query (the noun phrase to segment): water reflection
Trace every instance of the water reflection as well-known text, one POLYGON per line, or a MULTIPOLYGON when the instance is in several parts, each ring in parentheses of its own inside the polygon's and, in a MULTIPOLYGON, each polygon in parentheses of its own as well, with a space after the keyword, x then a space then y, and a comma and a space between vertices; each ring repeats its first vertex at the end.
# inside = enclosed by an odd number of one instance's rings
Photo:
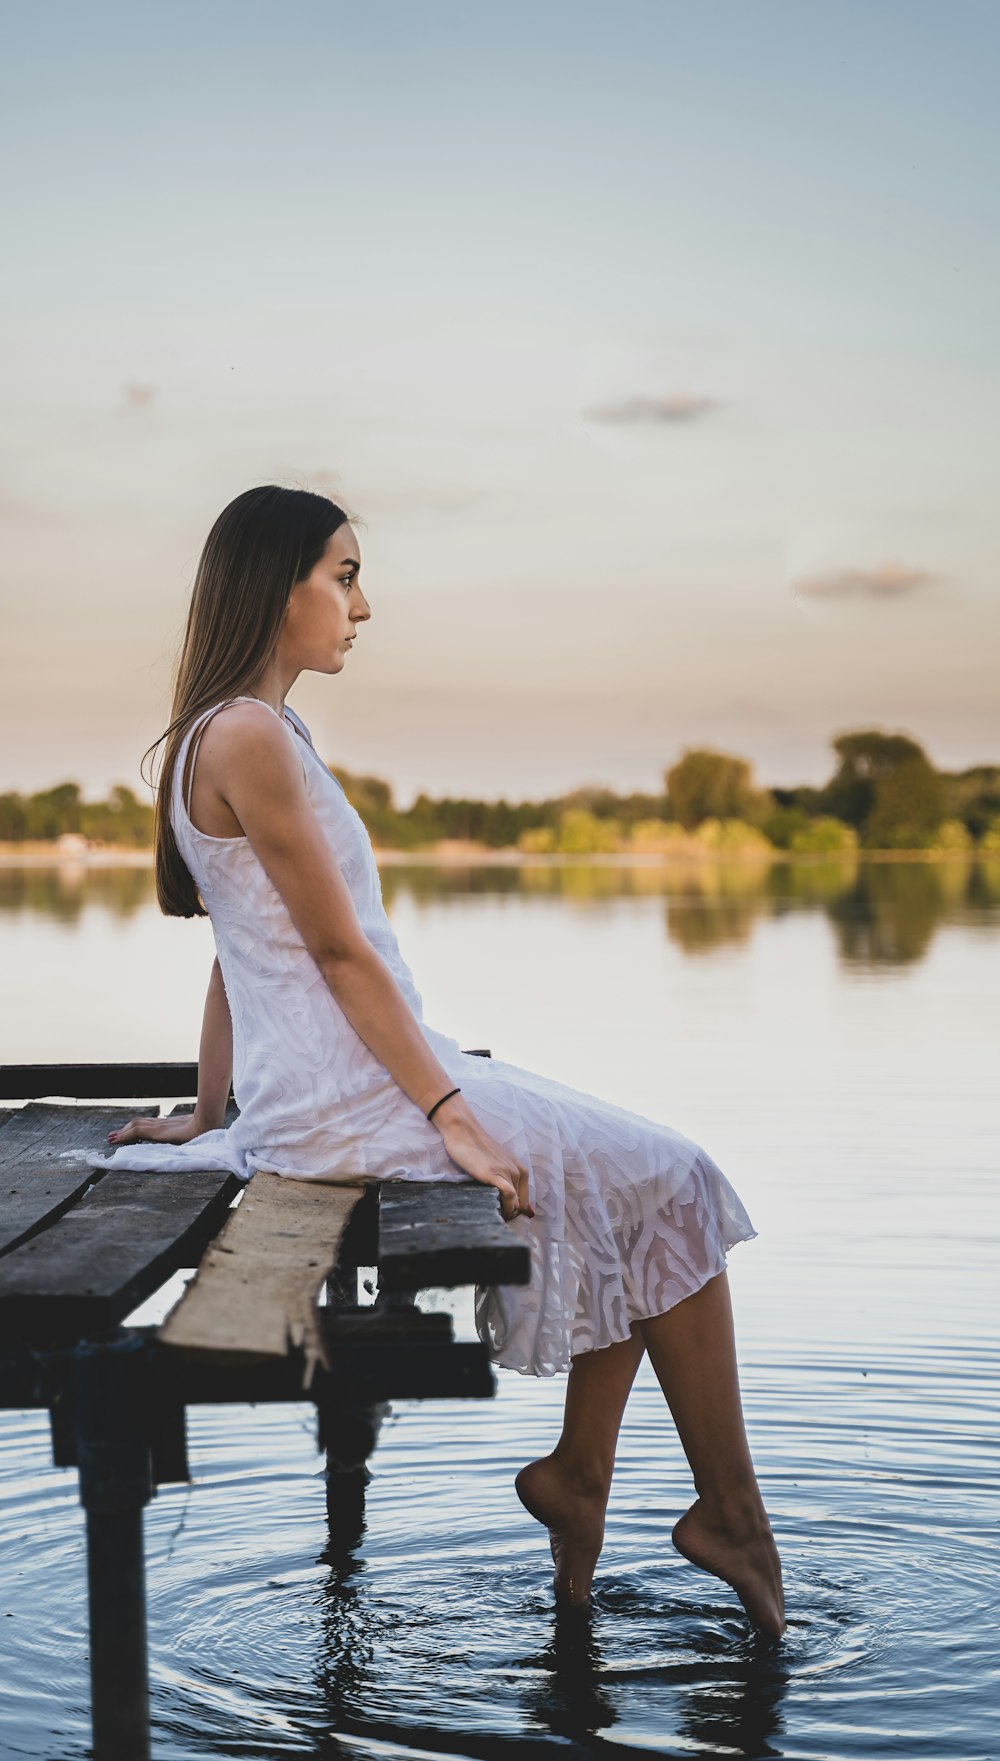
POLYGON ((368 1700, 374 1672, 378 1617, 363 1598, 364 1565, 360 1559, 340 1560, 332 1566, 320 1592, 320 1638, 316 1669, 316 1680, 323 1719, 330 1733, 349 1729, 368 1700))
MULTIPOLYGON (((792 1671, 787 1651, 747 1632, 743 1621, 706 1608, 699 1619, 689 1606, 650 1602, 632 1586, 598 1593, 596 1609, 547 1611, 547 1639, 538 1652, 505 1652, 498 1634, 498 1666, 521 1702, 515 1738, 502 1728, 506 1720, 486 1700, 472 1719, 460 1696, 450 1703, 451 1717, 424 1723, 427 1708, 411 1690, 408 1707, 387 1695, 380 1677, 392 1639, 392 1621, 380 1613, 362 1561, 358 1559, 333 1567, 319 1590, 320 1642, 314 1677, 318 1691, 314 1730, 314 1761, 332 1761, 344 1739, 357 1734, 391 1745, 393 1751, 492 1757, 510 1754, 548 1756, 555 1737, 563 1754, 595 1756, 618 1753, 618 1741, 603 1736, 622 1720, 629 1755, 662 1755, 636 1739, 670 1729, 692 1753, 762 1758, 781 1754, 782 1707, 792 1671)), ((532 1596, 525 1608, 505 1608, 501 1624, 508 1641, 523 1626, 534 1626, 538 1616, 532 1596)))
POLYGON ((97 907, 120 919, 129 919, 146 907, 156 908, 154 877, 151 866, 115 865, 104 866, 77 861, 48 865, 9 865, 0 861, 0 912, 3 916, 36 915, 69 926, 77 924, 85 910, 97 907))
POLYGON ((729 1754, 761 1760, 784 1752, 777 1744, 782 1734, 782 1703, 788 1687, 791 1671, 787 1654, 751 1636, 738 1648, 719 1634, 713 1657, 711 1644, 702 1643, 702 1656, 690 1667, 691 1686, 680 1707, 678 1734, 694 1749, 709 1754, 729 1754))
MULTIPOLYGON (((382 871, 383 896, 389 913, 402 896, 426 910, 454 898, 549 898, 590 911, 620 898, 659 898, 665 902, 665 935, 685 954, 695 956, 748 944, 758 923, 801 911, 825 915, 833 927, 839 957, 847 967, 896 967, 921 961, 942 924, 967 921, 1000 905, 1000 861, 866 861, 850 858, 825 861, 658 863, 640 866, 590 863, 442 865, 410 863, 388 864, 382 871)), ((95 866, 76 862, 31 867, 0 864, 0 921, 28 914, 71 927, 92 907, 124 920, 157 909, 153 873, 149 866, 95 866)))
POLYGON ((568 1609, 554 1612, 550 1642, 531 1665, 535 1682, 525 1698, 525 1709, 533 1720, 559 1738, 578 1741, 614 1724, 617 1716, 601 1684, 604 1661, 595 1630, 594 1618, 590 1611, 568 1609))
POLYGON ((402 893, 428 909, 444 897, 476 895, 546 896, 588 908, 619 898, 656 897, 665 900, 665 934, 683 953, 694 956, 749 943, 758 922, 800 912, 823 913, 834 929, 838 953, 845 966, 893 967, 922 960, 940 926, 965 921, 1000 904, 1000 862, 860 861, 850 858, 817 862, 660 864, 640 867, 581 864, 436 868, 400 865, 385 870, 381 881, 388 910, 402 893))
POLYGON ((913 864, 873 867, 865 873, 865 885, 856 883, 830 902, 829 915, 837 936, 838 951, 846 964, 897 965, 918 961, 925 955, 939 923, 946 917, 949 906, 964 903, 968 882, 967 874, 948 874, 943 866, 913 864))

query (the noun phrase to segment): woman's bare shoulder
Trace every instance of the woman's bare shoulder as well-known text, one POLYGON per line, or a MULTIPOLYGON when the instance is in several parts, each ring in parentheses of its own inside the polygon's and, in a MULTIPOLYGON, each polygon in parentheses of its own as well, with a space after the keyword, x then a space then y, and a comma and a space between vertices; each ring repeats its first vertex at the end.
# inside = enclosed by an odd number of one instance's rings
POLYGON ((199 767, 216 786, 221 779, 238 775, 257 776, 263 782, 276 776, 301 775, 301 767, 292 744, 291 730, 267 704, 242 699, 219 707, 211 716, 204 728, 199 749, 199 767))

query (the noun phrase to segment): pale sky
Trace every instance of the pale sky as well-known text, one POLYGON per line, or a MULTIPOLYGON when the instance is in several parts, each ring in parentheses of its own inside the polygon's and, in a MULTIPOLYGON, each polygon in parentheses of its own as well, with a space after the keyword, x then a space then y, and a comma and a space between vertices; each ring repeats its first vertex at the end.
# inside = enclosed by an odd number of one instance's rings
POLYGON ((0 326, 5 392, 0 418, 0 787, 37 788, 73 776, 93 794, 120 780, 140 790, 139 757, 167 721, 171 665, 201 544, 223 505, 257 482, 323 488, 357 513, 371 619, 338 678, 304 678, 291 694, 327 760, 388 778, 404 806, 418 789, 527 798, 589 782, 653 790, 686 745, 711 744, 750 757, 762 782, 822 781, 835 732, 868 724, 912 733, 943 767, 1000 760, 1000 507, 995 472, 1000 440, 1000 8, 988 0, 533 0, 174 0, 169 7, 42 0, 5 12, 0 126, 7 163, 0 326))

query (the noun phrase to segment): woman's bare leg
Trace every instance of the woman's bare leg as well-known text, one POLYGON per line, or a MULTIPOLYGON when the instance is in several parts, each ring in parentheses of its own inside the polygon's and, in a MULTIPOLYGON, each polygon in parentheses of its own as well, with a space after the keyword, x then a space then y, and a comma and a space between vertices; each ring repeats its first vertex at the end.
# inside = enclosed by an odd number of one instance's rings
POLYGON ((548 1528, 555 1567, 554 1586, 558 1601, 584 1606, 588 1600, 594 1571, 603 1544, 605 1516, 622 1416, 644 1349, 642 1338, 634 1330, 631 1339, 573 1357, 567 1383, 563 1428, 553 1453, 525 1466, 514 1482, 521 1501, 533 1516, 548 1528))
POLYGON ((586 1604, 603 1540, 604 1520, 622 1415, 645 1346, 648 1351, 694 1476, 698 1499, 673 1528, 674 1545, 693 1563, 725 1580, 736 1591, 754 1623, 771 1636, 780 1636, 784 1622, 780 1563, 755 1477, 743 1423, 728 1280, 724 1271, 664 1314, 635 1323, 631 1340, 573 1358, 568 1380, 563 1431, 552 1454, 528 1465, 516 1478, 517 1492, 528 1510, 550 1530, 557 1598, 570 1603, 586 1604))
POLYGON ((637 1323, 691 1468, 698 1498, 673 1529, 673 1543, 694 1564, 724 1579, 735 1590, 752 1621, 769 1636, 779 1637, 785 1625, 780 1561, 755 1476, 743 1422, 728 1279, 724 1271, 667 1312, 637 1323))

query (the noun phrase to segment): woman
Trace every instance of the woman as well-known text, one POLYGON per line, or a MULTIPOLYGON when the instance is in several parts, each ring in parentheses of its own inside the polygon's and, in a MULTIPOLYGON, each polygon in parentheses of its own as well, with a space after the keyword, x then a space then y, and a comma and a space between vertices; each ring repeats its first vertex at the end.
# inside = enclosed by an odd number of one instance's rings
POLYGON ((116 1134, 112 1165, 126 1168, 227 1167, 248 1179, 258 1167, 302 1179, 472 1179, 496 1186, 505 1219, 532 1249, 531 1284, 476 1292, 477 1326, 496 1363, 533 1375, 569 1370, 563 1430, 554 1451, 521 1469, 515 1487, 527 1510, 549 1530, 558 1598, 585 1604, 600 1550, 620 1422, 641 1357, 648 1351, 691 1467, 698 1497, 672 1530, 682 1555, 731 1584, 755 1625, 774 1638, 784 1627, 780 1565, 743 1429, 725 1260, 728 1247, 755 1234, 738 1197, 707 1153, 676 1131, 511 1064, 475 1057, 422 1020, 422 1004, 382 905, 378 871, 366 829, 284 699, 300 672, 340 673, 370 608, 360 585, 360 548, 346 513, 322 495, 265 485, 238 496, 215 521, 198 565, 156 802, 156 884, 162 911, 184 917, 208 911, 218 948, 204 1011, 196 1110, 188 1118, 134 1119, 116 1134), (240 1115, 227 1131, 222 1125, 231 1079, 240 1115))

